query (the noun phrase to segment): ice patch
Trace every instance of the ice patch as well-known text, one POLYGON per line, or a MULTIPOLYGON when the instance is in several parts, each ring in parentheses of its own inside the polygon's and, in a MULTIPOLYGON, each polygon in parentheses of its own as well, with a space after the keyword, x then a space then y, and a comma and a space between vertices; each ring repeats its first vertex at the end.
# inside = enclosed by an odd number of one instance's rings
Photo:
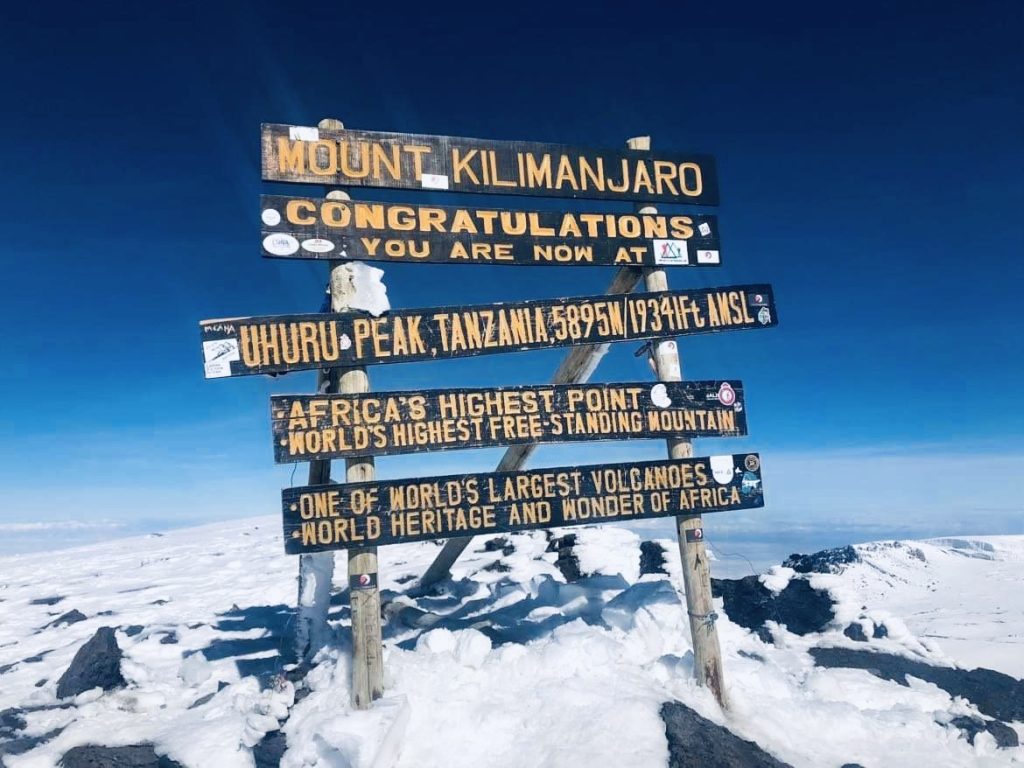
POLYGON ((774 566, 766 573, 761 575, 760 580, 763 586, 771 592, 777 595, 785 589, 796 573, 794 569, 783 566, 774 566))
POLYGON ((359 262, 350 262, 344 267, 351 270, 355 293, 350 302, 350 308, 358 310, 363 310, 376 317, 388 311, 390 307, 386 287, 382 281, 384 274, 384 270, 359 262))

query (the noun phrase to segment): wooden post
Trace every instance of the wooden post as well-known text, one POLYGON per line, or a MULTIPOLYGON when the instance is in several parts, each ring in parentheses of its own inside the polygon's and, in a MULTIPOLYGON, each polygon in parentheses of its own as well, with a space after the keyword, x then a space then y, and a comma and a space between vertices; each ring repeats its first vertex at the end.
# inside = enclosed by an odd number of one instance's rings
MULTIPOLYGON (((378 582, 378 559, 376 546, 348 550, 348 570, 353 644, 352 657, 351 701, 355 709, 368 709, 383 693, 383 676, 381 604, 378 582)), ((365 367, 346 368, 340 378, 340 392, 353 394, 369 392, 370 386, 365 367)), ((375 479, 375 466, 373 457, 354 457, 346 460, 346 482, 360 482, 375 479)))
MULTIPOLYGON (((608 348, 608 344, 582 345, 570 349, 552 378, 551 385, 585 383, 608 348)), ((450 568, 471 542, 473 537, 450 538, 419 580, 415 591, 421 591, 450 575, 450 568)), ((536 448, 537 444, 518 444, 507 448, 496 468, 496 472, 521 470, 536 448)), ((607 294, 629 293, 639 281, 642 275, 641 270, 631 267, 624 267, 619 269, 606 291, 607 294)))
MULTIPOLYGON (((376 547, 348 550, 348 564, 353 642, 351 694, 352 705, 358 709, 367 709, 383 692, 382 638, 380 616, 380 597, 377 582, 378 569, 376 547)), ((308 661, 325 642, 327 633, 327 617, 334 566, 333 552, 300 555, 299 594, 299 612, 295 646, 297 659, 308 661)), ((369 379, 364 366, 320 371, 317 391, 327 393, 364 393, 369 391, 369 379)), ((331 260, 329 289, 332 312, 349 312, 356 293, 350 263, 331 260)), ((346 460, 346 482, 368 481, 376 478, 373 457, 354 457, 346 460)), ((330 483, 331 461, 310 461, 309 485, 330 483)), ((321 129, 341 130, 345 127, 340 120, 324 119, 318 124, 321 129)), ((347 192, 335 189, 326 194, 329 199, 350 200, 347 192)))
MULTIPOLYGON (((702 517, 696 514, 676 517, 678 539, 694 655, 695 676, 698 684, 710 688, 723 709, 727 708, 720 646, 715 623, 710 580, 710 568, 703 536, 702 517)), ((653 359, 659 381, 682 381, 681 363, 676 340, 652 341, 653 359)), ((643 274, 646 291, 668 291, 667 275, 663 268, 644 268, 643 274)), ((674 459, 693 457, 693 447, 689 440, 669 438, 667 444, 669 457, 674 459)), ((650 136, 630 138, 626 143, 632 150, 650 151, 650 136)), ((639 213, 656 213, 657 209, 651 205, 639 208, 639 213)))

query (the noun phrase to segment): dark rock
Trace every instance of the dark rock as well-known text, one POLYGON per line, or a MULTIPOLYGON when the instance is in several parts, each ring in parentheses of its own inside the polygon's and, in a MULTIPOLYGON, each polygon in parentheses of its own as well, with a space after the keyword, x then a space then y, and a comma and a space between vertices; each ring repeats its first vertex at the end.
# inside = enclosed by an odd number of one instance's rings
POLYGON ((511 567, 500 560, 495 560, 495 561, 484 567, 483 570, 489 572, 493 572, 506 573, 512 571, 511 567))
POLYGON ((59 728, 37 736, 16 736, 0 739, 0 766, 7 765, 2 759, 2 755, 17 755, 25 753, 50 740, 57 737, 63 730, 63 728, 59 728))
POLYGON ((555 563, 567 583, 572 583, 584 577, 580 569, 579 560, 573 550, 577 540, 575 534, 568 534, 561 537, 553 538, 549 544, 546 551, 559 553, 555 563))
POLYGON ((17 661, 13 663, 6 664, 4 665, 0 665, 0 674, 3 674, 12 669, 17 665, 17 661))
POLYGON ((501 551, 504 556, 508 556, 515 552, 515 546, 505 537, 496 537, 485 542, 483 551, 488 552, 501 551))
POLYGON ((52 653, 52 649, 51 651, 44 651, 38 654, 26 658, 22 660, 22 663, 39 663, 43 661, 46 656, 52 653))
POLYGON ((764 639, 760 631, 769 620, 785 625, 790 632, 801 635, 820 631, 833 620, 832 601, 826 592, 816 590, 804 579, 793 578, 783 591, 776 595, 763 586, 757 576, 748 576, 741 579, 711 579, 713 596, 723 598, 724 611, 732 622, 756 632, 764 639))
POLYGON ((144 629, 143 625, 130 625, 123 628, 122 630, 128 637, 132 637, 137 635, 141 633, 144 629))
POLYGON ((67 670, 58 681, 57 690, 58 699, 74 696, 97 687, 107 691, 126 683, 119 668, 122 654, 117 644, 113 628, 101 627, 92 638, 79 649, 67 670))
POLYGON ((847 637, 857 642, 867 642, 868 638, 862 626, 858 621, 850 624, 844 629, 843 634, 847 637))
POLYGON ((73 609, 63 614, 53 621, 46 625, 46 628, 57 627, 63 625, 69 625, 83 621, 88 618, 77 609, 73 609))
POLYGON ((659 543, 652 541, 643 541, 640 545, 640 575, 649 574, 669 574, 666 569, 665 550, 659 543))
POLYGON ((19 709, 10 708, 0 711, 0 736, 11 734, 26 727, 27 723, 19 709))
POLYGON ((170 600, 161 598, 151 602, 150 605, 155 605, 160 606, 168 604, 170 600))
POLYGON ((177 633, 172 631, 165 634, 160 640, 160 644, 177 644, 179 641, 177 633))
POLYGON ((960 696, 972 702, 983 714, 1004 722, 1024 721, 1024 682, 999 672, 983 668, 969 670, 935 666, 927 663, 890 654, 857 649, 827 648, 810 648, 810 652, 816 664, 823 667, 863 669, 878 677, 907 686, 907 675, 935 684, 953 696, 960 696))
POLYGON ((557 537, 552 536, 548 543, 546 550, 548 552, 559 552, 562 548, 575 546, 576 540, 576 536, 573 534, 568 534, 557 537))
POLYGON ((960 716, 951 720, 949 724, 962 731, 971 745, 975 743, 975 737, 982 732, 988 732, 993 736, 999 748, 1019 747, 1019 740, 1015 731, 1009 726, 1004 723, 994 720, 984 720, 967 716, 960 716))
POLYGON ((749 652, 741 649, 737 651, 739 656, 760 662, 764 662, 765 658, 757 653, 749 652))
POLYGON ((888 637, 888 632, 887 627, 883 624, 875 624, 873 628, 872 637, 876 639, 884 638, 888 637))
POLYGON ((839 767, 842 768, 863 768, 865 767, 860 764, 854 763, 846 763, 839 767))
POLYGON ((65 753, 60 762, 61 768, 185 768, 181 764, 166 757, 158 755, 150 743, 130 746, 112 747, 89 745, 75 747, 65 753))
POLYGON ((789 768, 788 764, 780 762, 753 742, 741 739, 728 730, 704 718, 680 702, 667 702, 661 706, 660 714, 665 724, 669 750, 668 768, 789 768))
POLYGON ((287 739, 284 733, 279 730, 269 733, 253 747, 253 756, 256 768, 279 768, 281 760, 287 748, 287 739))
POLYGON ((53 606, 65 599, 63 596, 50 596, 52 597, 39 598, 31 600, 29 604, 32 605, 42 605, 53 606))
POLYGON ((840 573, 845 565, 862 561, 853 546, 848 545, 844 547, 822 550, 809 555, 799 554, 793 554, 784 561, 783 565, 792 568, 799 573, 840 573))

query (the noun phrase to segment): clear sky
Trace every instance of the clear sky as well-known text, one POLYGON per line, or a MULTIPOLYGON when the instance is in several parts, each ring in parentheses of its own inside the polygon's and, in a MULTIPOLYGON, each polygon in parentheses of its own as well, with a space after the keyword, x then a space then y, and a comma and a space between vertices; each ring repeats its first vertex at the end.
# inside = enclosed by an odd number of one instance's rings
MULTIPOLYGON (((317 311, 327 268, 321 263, 263 260, 259 251, 259 192, 316 194, 316 188, 263 184, 258 176, 260 122, 310 124, 332 116, 355 128, 616 147, 633 135, 650 134, 655 147, 711 153, 717 158, 722 202, 719 213, 724 265, 717 270, 672 270, 673 288, 768 281, 775 287, 781 325, 773 330, 689 338, 681 346, 687 378, 743 378, 748 391, 750 439, 699 441, 701 454, 757 449, 764 455, 766 510, 720 516, 708 524, 708 536, 795 536, 812 528, 828 539, 1022 531, 1024 219, 1024 11, 1018 1, 972 3, 757 3, 541 4, 217 3, 28 3, 7 9, 0 31, 4 117, 0 122, 3 375, 0 379, 0 552, 60 541, 48 523, 75 520, 86 531, 135 531, 275 511, 293 469, 272 464, 267 395, 312 390, 313 374, 204 381, 196 322, 209 317, 317 311)), ((394 265, 385 276, 393 307, 411 307, 601 293, 611 269, 394 265)), ((547 382, 562 353, 547 351, 372 369, 373 387, 389 389, 547 382)), ((500 450, 378 459, 381 477, 488 469, 500 450)), ((661 444, 644 442, 543 449, 535 465, 661 457, 661 444)), ((602 382, 650 377, 631 343, 615 346, 594 377, 602 382)), ((360 191, 354 196, 454 204, 471 198, 360 191)), ((528 208, 533 200, 491 198, 486 204, 528 208)), ((623 210, 614 204, 571 203, 581 210, 623 210)))

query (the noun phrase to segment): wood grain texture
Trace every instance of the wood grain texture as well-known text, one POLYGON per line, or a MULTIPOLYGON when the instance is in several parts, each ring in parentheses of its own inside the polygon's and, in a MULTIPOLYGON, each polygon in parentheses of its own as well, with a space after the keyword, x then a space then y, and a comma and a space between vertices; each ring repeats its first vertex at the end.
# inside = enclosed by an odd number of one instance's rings
POLYGON ((759 284, 628 295, 575 297, 479 305, 391 311, 377 318, 352 313, 328 317, 318 314, 239 318, 203 321, 199 328, 207 378, 313 369, 445 359, 548 348, 771 327, 778 323, 771 286, 759 284))
POLYGON ((289 259, 344 259, 398 263, 424 263, 529 266, 625 266, 717 267, 722 263, 716 216, 527 211, 363 201, 346 202, 300 197, 266 195, 261 198, 261 245, 263 257, 289 259))
POLYGON ((275 461, 282 463, 351 456, 377 456, 530 443, 548 443, 676 437, 729 437, 746 435, 747 417, 742 382, 719 380, 651 385, 648 381, 581 385, 548 385, 317 395, 278 395, 270 398, 275 461))
POLYGON ((287 554, 386 545, 485 534, 675 516, 698 509, 705 513, 741 509, 754 509, 763 506, 760 463, 757 454, 736 454, 723 456, 470 474, 289 488, 282 492, 283 535, 287 554))
MULTIPOLYGON (((710 688, 723 710, 728 706, 724 685, 724 676, 720 646, 715 624, 710 581, 710 567, 703 535, 703 523, 700 514, 691 514, 677 517, 677 535, 682 567, 688 615, 694 652, 694 670, 697 683, 710 688)), ((658 379, 663 382, 677 382, 682 380, 682 367, 677 344, 668 340, 653 343, 652 356, 658 379)), ((661 292, 669 289, 667 275, 662 268, 644 269, 644 282, 647 292, 661 292)), ((674 459, 683 460, 693 455, 692 442, 675 435, 667 440, 668 455, 674 459)), ((650 148, 649 136, 631 140, 632 148, 646 150, 650 148)), ((655 213, 655 208, 640 208, 641 213, 655 213)))
POLYGON ((538 142, 508 141, 356 130, 314 128, 264 123, 261 132, 262 179, 272 181, 475 193, 661 202, 706 205, 718 204, 718 185, 714 160, 710 155, 668 152, 651 155, 626 149, 594 149, 538 142))
MULTIPOLYGON (((352 615, 353 655, 352 678, 352 705, 357 709, 366 709, 383 694, 383 659, 381 617, 381 601, 378 583, 378 559, 376 546, 348 549, 349 596, 352 615)), ((375 465, 372 457, 358 456, 346 458, 346 480, 348 484, 368 483, 375 479, 375 465)), ((364 367, 345 370, 340 377, 340 396, 357 396, 370 391, 369 377, 364 367)))
MULTIPOLYGON (((563 359, 551 380, 551 384, 585 383, 607 350, 607 344, 581 345, 570 349, 563 359)), ((451 567, 473 539, 470 537, 449 539, 418 581, 416 589, 425 590, 449 575, 451 567)), ((510 446, 499 460, 496 471, 510 471, 523 468, 537 447, 536 442, 510 446)), ((633 290, 642 277, 640 268, 619 268, 606 290, 607 295, 624 295, 633 290)))

